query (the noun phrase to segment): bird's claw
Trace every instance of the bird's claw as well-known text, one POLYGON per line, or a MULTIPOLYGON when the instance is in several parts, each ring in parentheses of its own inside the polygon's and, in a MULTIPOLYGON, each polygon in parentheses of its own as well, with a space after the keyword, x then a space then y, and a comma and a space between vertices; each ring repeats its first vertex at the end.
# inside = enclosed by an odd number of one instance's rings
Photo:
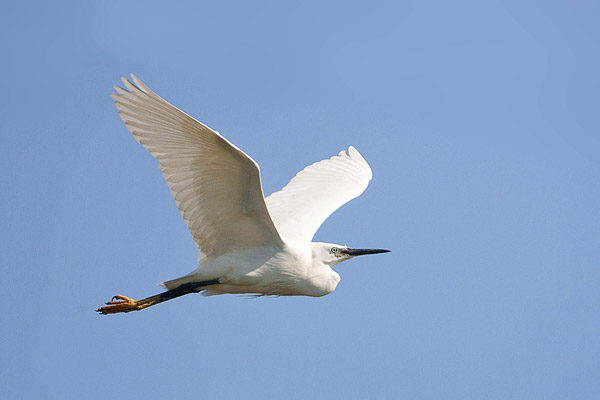
POLYGON ((135 311, 140 309, 135 300, 125 296, 119 295, 115 295, 110 301, 105 303, 106 306, 98 308, 96 311, 101 314, 106 315, 106 314, 126 312, 135 311))

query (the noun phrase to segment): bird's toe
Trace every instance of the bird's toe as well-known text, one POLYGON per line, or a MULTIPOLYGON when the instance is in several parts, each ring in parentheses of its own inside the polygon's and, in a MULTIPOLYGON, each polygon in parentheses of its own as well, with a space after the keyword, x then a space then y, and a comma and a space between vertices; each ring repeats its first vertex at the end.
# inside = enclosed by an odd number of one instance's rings
POLYGON ((109 302, 105 302, 106 306, 98 308, 96 311, 101 314, 105 315, 108 314, 135 311, 140 309, 136 301, 128 297, 120 295, 116 295, 109 302))

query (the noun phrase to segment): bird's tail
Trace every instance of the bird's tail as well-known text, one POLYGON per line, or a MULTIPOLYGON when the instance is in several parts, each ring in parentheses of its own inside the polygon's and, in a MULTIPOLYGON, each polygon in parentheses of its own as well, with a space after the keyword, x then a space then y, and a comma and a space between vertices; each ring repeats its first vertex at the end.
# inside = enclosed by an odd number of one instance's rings
POLYGON ((197 281, 197 277, 195 280, 193 277, 193 273, 192 273, 182 277, 167 281, 164 282, 160 285, 162 286, 169 290, 172 290, 184 284, 192 282, 197 281))

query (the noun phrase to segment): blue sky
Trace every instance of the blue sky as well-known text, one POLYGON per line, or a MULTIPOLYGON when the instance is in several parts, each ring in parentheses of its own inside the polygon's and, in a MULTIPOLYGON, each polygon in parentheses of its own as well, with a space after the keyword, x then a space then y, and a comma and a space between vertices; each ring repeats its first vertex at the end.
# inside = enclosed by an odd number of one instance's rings
POLYGON ((590 1, 476 1, 362 2, 58 2, 7 3, 0 17, 2 51, 0 141, 2 146, 0 258, 4 279, 0 318, 0 396, 4 399, 71 398, 244 398, 593 399, 600 390, 600 156, 600 59, 598 51, 600 6, 590 1), (159 292, 158 283, 193 270, 197 251, 152 158, 127 132, 108 96, 121 77, 133 72, 162 97, 220 132, 260 163, 265 193, 277 191, 302 167, 355 145, 371 165, 375 176, 366 192, 334 214, 317 233, 316 240, 393 250, 392 254, 358 258, 337 267, 343 279, 334 294, 321 298, 263 298, 186 296, 137 313, 102 317, 92 311, 116 293, 142 298, 159 292))

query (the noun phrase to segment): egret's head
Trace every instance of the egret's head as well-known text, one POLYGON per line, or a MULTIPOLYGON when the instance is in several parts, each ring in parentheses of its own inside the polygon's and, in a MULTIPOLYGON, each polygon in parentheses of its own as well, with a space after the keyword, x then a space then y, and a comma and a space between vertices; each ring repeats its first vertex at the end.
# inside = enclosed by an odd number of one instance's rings
POLYGON ((312 243, 313 251, 313 257, 317 258, 322 262, 331 266, 333 266, 341 262, 360 255, 383 253, 390 252, 390 250, 380 249, 358 249, 350 248, 347 246, 328 243, 312 243))

